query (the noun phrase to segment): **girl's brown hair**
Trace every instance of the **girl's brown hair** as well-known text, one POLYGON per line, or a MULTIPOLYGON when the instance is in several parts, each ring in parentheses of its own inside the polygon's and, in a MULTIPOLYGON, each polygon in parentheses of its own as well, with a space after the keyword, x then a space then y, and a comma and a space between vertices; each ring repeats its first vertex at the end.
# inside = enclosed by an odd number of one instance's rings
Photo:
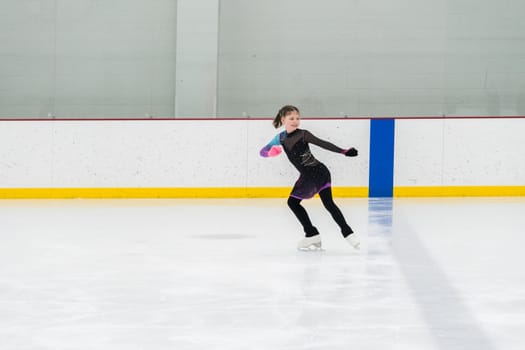
POLYGON ((275 128, 279 128, 282 124, 282 117, 283 117, 290 113, 295 112, 300 113, 298 108, 292 105, 284 105, 279 111, 272 123, 275 128))

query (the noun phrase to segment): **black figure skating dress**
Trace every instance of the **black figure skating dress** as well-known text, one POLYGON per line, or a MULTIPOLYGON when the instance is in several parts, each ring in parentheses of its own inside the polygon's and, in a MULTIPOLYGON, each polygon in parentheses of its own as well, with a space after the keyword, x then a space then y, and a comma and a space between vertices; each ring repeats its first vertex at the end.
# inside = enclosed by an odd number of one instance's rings
POLYGON ((331 186, 331 176, 327 167, 313 156, 310 150, 309 143, 311 143, 327 150, 339 153, 343 153, 347 150, 342 149, 331 143, 318 138, 308 131, 301 129, 297 129, 289 134, 285 131, 278 134, 260 151, 260 155, 264 157, 278 156, 283 148, 291 162, 299 172, 300 175, 293 188, 290 196, 301 200, 310 198, 324 189, 331 186))

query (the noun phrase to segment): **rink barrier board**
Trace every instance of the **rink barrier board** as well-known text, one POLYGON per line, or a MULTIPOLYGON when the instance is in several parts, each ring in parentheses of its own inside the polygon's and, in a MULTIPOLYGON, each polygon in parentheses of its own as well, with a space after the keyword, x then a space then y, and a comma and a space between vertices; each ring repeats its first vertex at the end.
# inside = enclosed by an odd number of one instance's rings
MULTIPOLYGON (((290 191, 289 187, 278 187, 249 188, 243 187, 241 188, 0 188, 0 199, 53 199, 82 198, 272 198, 287 197, 290 191)), ((478 196, 525 196, 525 186, 393 186, 388 189, 393 177, 393 155, 394 147, 392 142, 377 153, 377 157, 370 157, 371 166, 388 162, 392 165, 386 177, 384 172, 378 171, 369 178, 370 185, 366 187, 334 187, 334 196, 341 197, 373 197, 382 196, 405 197, 455 197, 478 196), (390 183, 383 183, 387 177, 390 183)), ((411 117, 379 118, 351 118, 355 119, 369 119, 378 126, 389 126, 385 129, 391 136, 395 119, 487 119, 500 118, 525 119, 525 116, 500 116, 496 117, 486 116, 482 117, 476 116, 464 117, 411 117)), ((0 121, 51 121, 70 120, 77 121, 81 120, 94 121, 94 119, 1 119, 0 121)), ((381 133, 371 134, 371 144, 377 143, 385 134, 384 129, 381 133)), ((238 119, 224 118, 224 120, 240 120, 238 119)), ((248 118, 254 120, 268 118, 248 118)), ((178 118, 177 120, 194 120, 178 118)), ((340 118, 322 118, 326 119, 342 119, 340 118)), ((214 118, 208 120, 223 120, 214 118)), ((114 119, 120 121, 123 119, 114 119)))
MULTIPOLYGON (((182 198, 287 198, 292 188, 286 187, 244 188, 227 188, 215 187, 213 188, 0 188, 0 199, 75 199, 79 198, 92 199, 115 199, 182 198)), ((496 196, 525 196, 525 186, 431 186, 427 187, 394 187, 393 197, 439 197, 496 196)), ((333 187, 333 193, 335 197, 346 198, 360 198, 369 197, 369 187, 333 187)))

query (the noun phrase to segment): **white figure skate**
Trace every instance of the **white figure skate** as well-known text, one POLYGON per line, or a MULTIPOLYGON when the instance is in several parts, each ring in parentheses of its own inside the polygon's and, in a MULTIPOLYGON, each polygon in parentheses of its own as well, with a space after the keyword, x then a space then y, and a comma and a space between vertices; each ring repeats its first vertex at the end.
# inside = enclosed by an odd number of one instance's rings
POLYGON ((305 251, 314 250, 320 250, 322 246, 321 239, 320 235, 318 233, 317 235, 310 237, 306 237, 300 241, 299 242, 297 248, 299 250, 305 251))
POLYGON ((351 246, 357 250, 361 249, 360 248, 360 242, 356 234, 354 233, 349 235, 344 239, 351 245, 351 246))

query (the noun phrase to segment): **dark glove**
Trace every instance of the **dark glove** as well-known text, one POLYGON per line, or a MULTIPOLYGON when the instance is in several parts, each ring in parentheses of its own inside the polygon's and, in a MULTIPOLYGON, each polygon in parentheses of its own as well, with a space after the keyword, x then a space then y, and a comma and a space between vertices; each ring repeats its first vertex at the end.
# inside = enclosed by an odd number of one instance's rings
POLYGON ((344 154, 349 157, 354 157, 358 155, 358 153, 357 149, 356 149, 352 147, 353 148, 348 149, 344 154))

